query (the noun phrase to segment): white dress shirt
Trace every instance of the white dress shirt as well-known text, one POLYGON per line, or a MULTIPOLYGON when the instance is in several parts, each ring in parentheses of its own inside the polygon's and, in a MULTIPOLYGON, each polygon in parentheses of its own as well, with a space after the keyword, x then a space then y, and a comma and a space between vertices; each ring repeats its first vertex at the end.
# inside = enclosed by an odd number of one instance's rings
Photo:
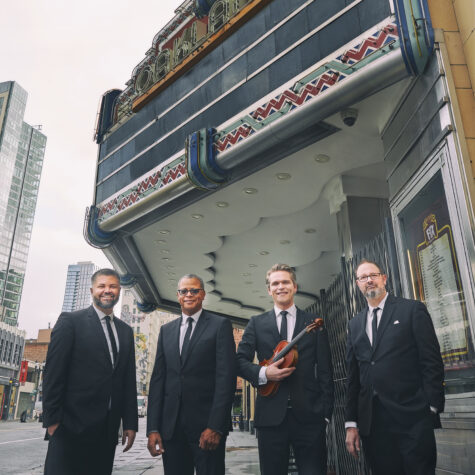
POLYGON ((108 330, 107 329, 106 318, 110 318, 111 326, 113 334, 115 338, 117 350, 119 354, 119 340, 117 332, 113 319, 113 313, 109 316, 107 315, 95 305, 93 303, 93 306, 100 320, 104 334, 106 338, 112 364, 114 365, 112 347, 108 330))

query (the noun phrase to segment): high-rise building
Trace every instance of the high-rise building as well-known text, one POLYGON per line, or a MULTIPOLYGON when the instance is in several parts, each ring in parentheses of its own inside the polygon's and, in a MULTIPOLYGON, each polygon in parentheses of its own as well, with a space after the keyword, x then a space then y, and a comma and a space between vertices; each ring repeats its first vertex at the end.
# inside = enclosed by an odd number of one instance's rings
POLYGON ((25 274, 44 156, 47 136, 40 132, 40 126, 31 126, 23 121, 27 99, 27 92, 14 81, 0 82, 0 251, 0 321, 13 326, 17 325, 18 315, 25 274))
POLYGON ((90 290, 91 284, 91 277, 98 268, 96 265, 89 261, 68 265, 68 269, 65 292, 62 309, 63 312, 70 312, 88 307, 92 301, 90 290))

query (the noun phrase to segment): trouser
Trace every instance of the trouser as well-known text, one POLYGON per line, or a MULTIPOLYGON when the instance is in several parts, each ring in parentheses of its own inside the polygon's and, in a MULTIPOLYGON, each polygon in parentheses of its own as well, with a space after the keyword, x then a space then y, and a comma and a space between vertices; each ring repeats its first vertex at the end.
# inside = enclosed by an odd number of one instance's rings
POLYGON ((435 471, 437 453, 434 433, 432 416, 429 409, 426 417, 414 422, 411 427, 404 427, 388 413, 376 397, 373 402, 373 412, 370 436, 363 437, 363 447, 371 467, 373 475, 433 475, 435 471))
POLYGON ((49 439, 44 474, 47 475, 111 475, 112 469, 117 442, 117 437, 108 437, 107 424, 105 423, 103 428, 93 434, 88 434, 79 436, 68 431, 64 426, 60 424, 54 433, 49 439))
POLYGON ((298 419, 292 409, 288 409, 285 417, 280 425, 273 427, 258 427, 258 444, 261 475, 287 475, 289 458, 290 445, 292 445, 295 457, 299 475, 326 475, 327 460, 326 439, 326 423, 323 418, 317 422, 298 419))

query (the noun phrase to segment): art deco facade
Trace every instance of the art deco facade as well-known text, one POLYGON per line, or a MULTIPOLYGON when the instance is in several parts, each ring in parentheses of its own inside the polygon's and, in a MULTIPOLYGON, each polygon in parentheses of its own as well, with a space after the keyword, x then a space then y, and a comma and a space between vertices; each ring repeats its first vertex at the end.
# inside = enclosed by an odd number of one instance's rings
MULTIPOLYGON (((357 467, 345 450, 343 412, 346 374, 344 352, 347 322, 363 305, 355 285, 353 267, 362 256, 381 261, 389 271, 388 289, 395 294, 424 301, 430 310, 445 362, 447 403, 441 430, 437 432, 439 469, 445 473, 470 473, 473 465, 475 422, 475 250, 474 241, 475 85, 474 3, 463 0, 248 0, 187 0, 177 8, 175 16, 151 40, 151 45, 122 89, 104 93, 96 134, 98 150, 94 199, 87 214, 89 243, 101 248, 129 286, 145 312, 159 308, 177 311, 175 292, 178 277, 191 272, 204 278, 207 290, 206 308, 230 318, 236 326, 244 327, 250 317, 273 306, 264 283, 265 271, 277 261, 295 266, 298 280, 297 305, 324 316, 331 341, 337 401, 329 437, 329 466, 338 473, 365 473, 368 467, 357 467)), ((253 419, 252 394, 246 394, 246 418, 253 419)))
POLYGON ((0 321, 16 327, 26 268, 29 248, 44 157, 46 141, 46 136, 40 132, 39 128, 29 125, 23 121, 27 100, 27 93, 15 82, 7 81, 0 84, 0 252, 0 321))

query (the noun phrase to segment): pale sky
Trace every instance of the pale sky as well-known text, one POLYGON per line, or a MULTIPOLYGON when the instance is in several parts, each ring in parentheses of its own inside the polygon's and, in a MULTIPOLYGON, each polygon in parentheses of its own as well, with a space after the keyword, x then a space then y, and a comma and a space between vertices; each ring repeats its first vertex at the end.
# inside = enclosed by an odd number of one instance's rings
POLYGON ((26 330, 28 338, 36 338, 38 329, 54 324, 61 310, 68 264, 89 260, 102 267, 110 266, 102 251, 90 247, 83 238, 83 224, 86 207, 92 204, 97 146, 93 141, 95 119, 101 95, 111 88, 123 89, 134 68, 144 57, 156 33, 173 17, 175 9, 183 0, 84 0, 80 2, 69 2, 62 0, 19 0, 2 2, 0 81, 15 80, 28 92, 25 121, 31 125, 41 124, 48 139, 19 317, 19 327, 26 330))

